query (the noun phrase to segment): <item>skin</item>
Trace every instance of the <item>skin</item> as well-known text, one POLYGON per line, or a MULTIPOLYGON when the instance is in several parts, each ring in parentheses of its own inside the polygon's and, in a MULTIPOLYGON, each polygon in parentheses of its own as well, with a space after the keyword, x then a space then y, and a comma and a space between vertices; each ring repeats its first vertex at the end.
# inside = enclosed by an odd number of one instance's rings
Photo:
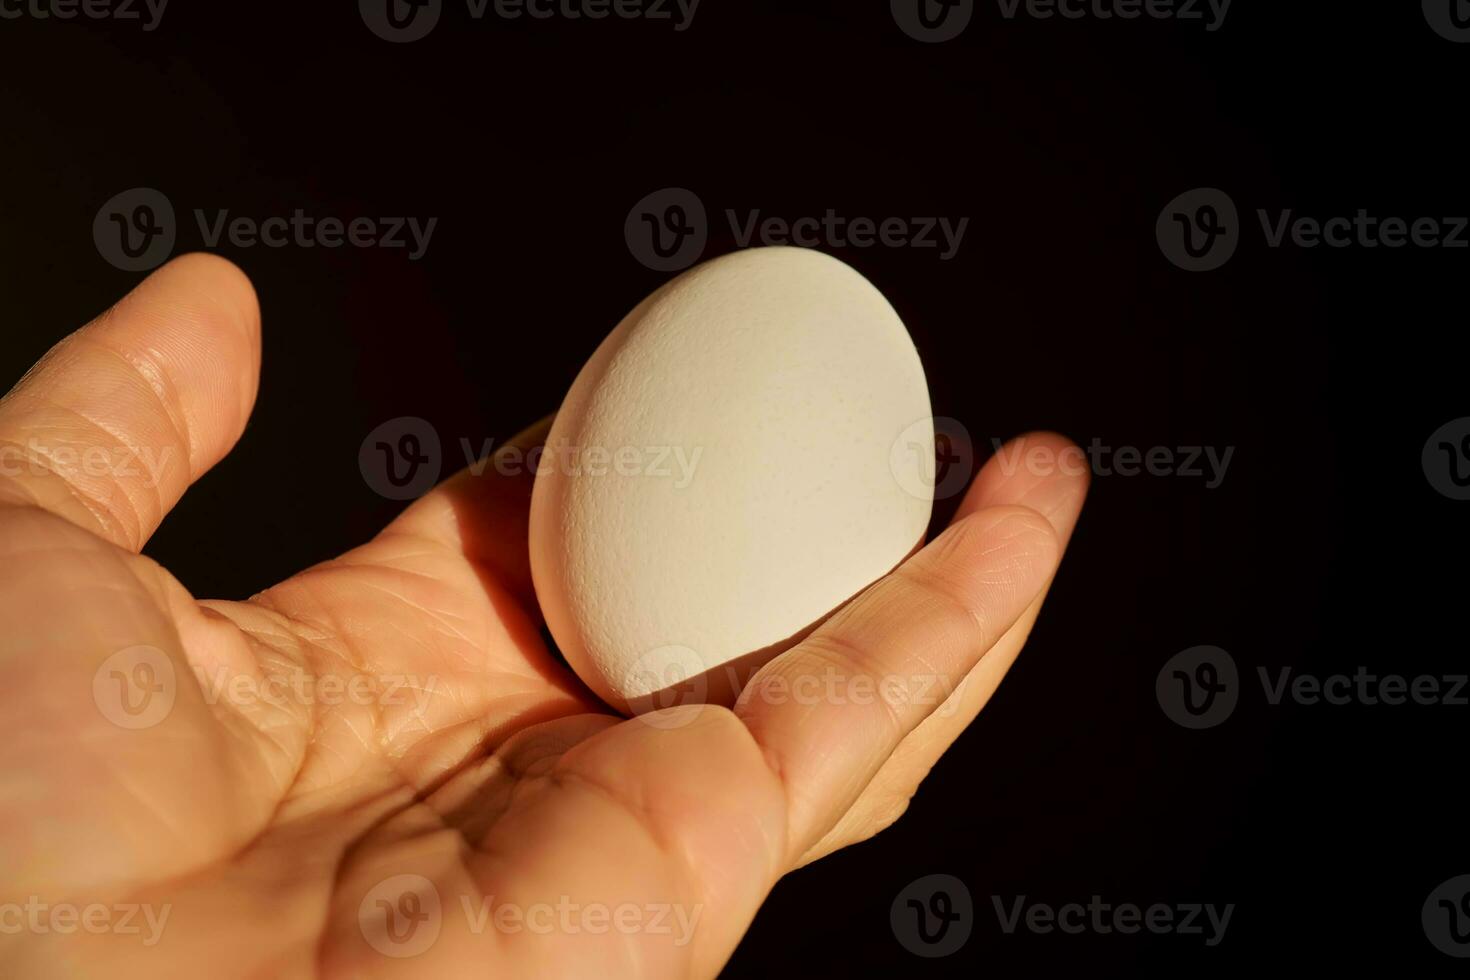
POLYGON ((1017 449, 1060 455, 1071 445, 1055 434, 1029 434, 984 467, 946 531, 756 675, 733 707, 685 705, 626 720, 597 701, 543 646, 525 546, 530 477, 461 473, 413 504, 370 542, 242 601, 197 600, 140 549, 187 488, 239 438, 257 393, 260 311, 245 275, 220 258, 190 254, 161 267, 118 305, 56 346, 0 403, 0 666, 8 688, 0 741, 0 974, 22 976, 468 977, 473 976, 707 977, 717 975, 775 882, 788 871, 881 831, 899 817, 931 766, 987 702, 1029 633, 1087 490, 1082 466, 1000 466, 1017 449), (927 678, 926 690, 953 691, 941 704, 857 696, 875 678, 927 678), (120 706, 144 704, 145 687, 173 705, 142 728, 120 706), (780 695, 813 676, 839 695, 800 699, 780 695), (166 462, 155 480, 133 458, 166 462))

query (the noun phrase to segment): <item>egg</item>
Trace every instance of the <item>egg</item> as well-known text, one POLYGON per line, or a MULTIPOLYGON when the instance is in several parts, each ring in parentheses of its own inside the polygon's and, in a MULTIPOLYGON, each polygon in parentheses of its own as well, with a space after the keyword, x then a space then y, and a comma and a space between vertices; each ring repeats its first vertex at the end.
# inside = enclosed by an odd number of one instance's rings
POLYGON ((899 564, 921 544, 932 512, 934 437, 927 385, 918 353, 899 316, 876 288, 847 264, 813 250, 781 247, 741 250, 689 269, 648 296, 606 337, 580 372, 559 409, 537 467, 530 512, 529 547, 535 590, 550 633, 573 670, 601 699, 630 714, 689 700, 727 702, 762 664, 796 642, 841 605, 899 564))

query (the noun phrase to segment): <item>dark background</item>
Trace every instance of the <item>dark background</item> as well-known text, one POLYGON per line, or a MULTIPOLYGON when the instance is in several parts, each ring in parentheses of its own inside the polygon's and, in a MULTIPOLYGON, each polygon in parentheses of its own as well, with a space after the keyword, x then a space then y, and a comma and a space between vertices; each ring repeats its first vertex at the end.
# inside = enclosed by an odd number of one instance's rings
POLYGON ((1462 674, 1464 507, 1430 487, 1419 456, 1432 431, 1465 411, 1464 250, 1266 247, 1254 211, 1417 217, 1466 215, 1463 102, 1470 50, 1430 31, 1419 5, 1236 1, 1218 32, 1197 21, 1004 18, 989 0, 957 40, 923 45, 899 31, 886 3, 704 0, 688 31, 665 21, 474 21, 452 0, 431 36, 391 45, 368 32, 354 5, 172 2, 155 32, 124 22, 0 20, 0 103, 8 145, 0 160, 0 375, 9 383, 64 333, 97 314, 142 277, 105 263, 92 240, 93 217, 112 195, 141 185, 164 191, 181 215, 178 252, 205 247, 189 215, 195 207, 251 216, 438 217, 427 255, 414 263, 400 249, 219 248, 254 279, 265 314, 265 374, 253 421, 236 451, 190 492, 147 549, 198 595, 240 597, 367 538, 402 506, 375 494, 358 470, 358 447, 371 428, 400 415, 430 419, 454 468, 460 439, 504 438, 553 408, 600 337, 666 276, 638 264, 623 238, 624 217, 643 195, 673 185, 696 191, 714 218, 706 258, 735 248, 723 209, 781 215, 970 217, 959 256, 885 247, 828 249, 869 277, 904 316, 928 369, 935 414, 961 419, 984 457, 995 439, 1042 427, 1112 447, 1235 447, 1222 485, 1184 476, 1101 476, 1030 646, 984 714, 940 763, 894 829, 784 879, 729 964, 729 973, 1104 976, 1226 975, 1260 965, 1324 974, 1349 967, 1423 977, 1464 970, 1426 940, 1419 909, 1435 885, 1470 870, 1463 815, 1465 707, 1267 704, 1255 672, 1462 674), (1043 902, 1235 903, 1225 941, 1209 949, 1200 936, 1005 934, 991 905, 993 895, 1043 902), (1163 258, 1154 221, 1173 196, 1201 185, 1225 189, 1240 209, 1243 242, 1223 269, 1188 274, 1163 258), (960 952, 936 961, 910 955, 889 928, 889 904, 910 881, 933 872, 961 877, 975 900, 974 932, 960 952), (1154 680, 1170 656, 1201 643, 1228 649, 1242 673, 1241 706, 1217 728, 1186 731, 1161 712, 1154 680))

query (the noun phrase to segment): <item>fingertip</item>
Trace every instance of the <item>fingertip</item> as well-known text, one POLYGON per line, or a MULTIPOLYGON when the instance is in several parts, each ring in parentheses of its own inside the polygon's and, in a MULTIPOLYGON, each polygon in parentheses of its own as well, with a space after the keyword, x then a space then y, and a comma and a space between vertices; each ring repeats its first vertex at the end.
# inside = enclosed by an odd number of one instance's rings
POLYGON ((1088 486, 1091 480, 1091 468, 1087 464, 1086 453, 1080 445, 1064 434, 1053 430, 1037 430, 1018 437, 1029 445, 1037 447, 1053 457, 1058 462, 1058 474, 1072 482, 1088 486))
POLYGON ((986 508, 1008 505, 1024 506, 1041 515, 1052 524, 1063 546, 1069 540, 1091 481, 1091 469, 1084 449, 1063 434, 1050 431, 1036 431, 1014 438, 1000 447, 981 469, 956 515, 957 519, 986 508))
POLYGON ((211 324, 237 332, 251 340, 258 339, 260 330, 260 309, 253 283, 240 267, 224 257, 209 252, 191 252, 174 258, 153 272, 124 299, 122 303, 166 298, 175 303, 186 304, 208 319, 211 324))
POLYGON ((258 392, 261 355, 261 319, 258 299, 251 280, 237 265, 218 255, 197 252, 178 256, 155 271, 113 309, 87 327, 84 333, 125 357, 154 386, 164 403, 178 408, 188 440, 192 474, 196 478, 226 454, 244 430, 258 392))

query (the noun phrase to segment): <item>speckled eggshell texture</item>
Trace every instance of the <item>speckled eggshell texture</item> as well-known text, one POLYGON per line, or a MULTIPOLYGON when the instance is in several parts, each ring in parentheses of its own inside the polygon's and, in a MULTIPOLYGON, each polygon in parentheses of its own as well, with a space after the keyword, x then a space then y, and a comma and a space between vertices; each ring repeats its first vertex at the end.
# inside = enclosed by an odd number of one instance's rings
POLYGON ((614 329, 584 366, 562 404, 539 462, 530 515, 530 557, 535 586, 549 629, 573 669, 599 696, 625 711, 658 705, 656 694, 679 685, 705 690, 738 688, 758 666, 903 560, 922 541, 931 513, 933 430, 924 369, 903 323, 878 290, 848 265, 816 251, 794 248, 759 248, 729 254, 686 271, 647 298, 614 329))

